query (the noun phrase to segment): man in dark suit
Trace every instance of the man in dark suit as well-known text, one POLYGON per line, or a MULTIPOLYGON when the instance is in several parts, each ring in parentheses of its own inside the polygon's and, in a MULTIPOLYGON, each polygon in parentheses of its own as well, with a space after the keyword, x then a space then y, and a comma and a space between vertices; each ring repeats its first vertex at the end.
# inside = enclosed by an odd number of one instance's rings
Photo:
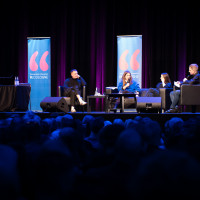
MULTIPOLYGON (((196 84, 200 84, 200 74, 198 72, 198 65, 196 64, 190 64, 189 69, 189 71, 190 75, 186 78, 184 78, 182 83, 180 81, 178 81, 176 82, 176 86, 180 87, 182 85, 180 84, 189 84, 191 85, 196 84)), ((180 97, 180 90, 177 90, 170 92, 170 98, 172 103, 169 110, 166 111, 166 113, 175 113, 179 112, 178 105, 180 97)))
POLYGON ((83 101, 81 95, 81 90, 82 86, 85 86, 86 84, 85 80, 79 75, 77 70, 76 69, 72 69, 70 72, 71 74, 71 78, 67 78, 64 83, 65 90, 64 91, 64 95, 70 97, 71 111, 72 112, 76 112, 74 105, 75 105, 75 99, 77 98, 80 104, 80 105, 84 105, 87 103, 83 101))

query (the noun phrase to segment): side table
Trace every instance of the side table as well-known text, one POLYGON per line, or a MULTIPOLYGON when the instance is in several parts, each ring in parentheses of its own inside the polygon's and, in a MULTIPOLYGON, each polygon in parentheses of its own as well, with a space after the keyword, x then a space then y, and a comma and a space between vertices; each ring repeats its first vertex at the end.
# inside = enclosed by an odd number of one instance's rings
POLYGON ((106 95, 100 95, 98 96, 94 95, 90 95, 88 96, 87 97, 87 112, 91 112, 91 99, 95 99, 99 98, 100 99, 104 99, 105 104, 106 102, 106 95))

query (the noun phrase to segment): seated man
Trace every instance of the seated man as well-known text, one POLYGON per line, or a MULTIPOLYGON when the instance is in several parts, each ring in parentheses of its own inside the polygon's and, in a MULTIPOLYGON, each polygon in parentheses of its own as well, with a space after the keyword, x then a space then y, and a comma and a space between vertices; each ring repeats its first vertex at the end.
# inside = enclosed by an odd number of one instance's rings
POLYGON ((67 78, 64 83, 64 94, 66 97, 70 97, 71 111, 72 112, 76 112, 75 107, 75 103, 76 97, 80 103, 80 105, 84 105, 87 103, 83 101, 81 95, 82 86, 85 86, 86 84, 85 80, 79 75, 77 70, 76 69, 72 69, 70 72, 71 74, 71 78, 67 78))
MULTIPOLYGON (((196 84, 200 84, 200 74, 198 72, 198 65, 196 64, 191 64, 189 67, 189 71, 190 75, 186 78, 184 78, 182 83, 179 81, 176 82, 176 85, 181 86, 181 84, 189 84, 191 85, 196 84)), ((175 113, 179 112, 178 107, 179 100, 180 96, 180 90, 176 90, 171 92, 170 93, 170 98, 172 103, 169 110, 166 111, 166 113, 175 113)))

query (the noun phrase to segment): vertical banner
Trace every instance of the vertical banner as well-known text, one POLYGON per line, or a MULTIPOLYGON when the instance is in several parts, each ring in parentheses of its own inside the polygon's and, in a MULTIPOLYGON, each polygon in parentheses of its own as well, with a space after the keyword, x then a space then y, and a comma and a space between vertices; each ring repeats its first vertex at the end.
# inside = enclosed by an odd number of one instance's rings
POLYGON ((31 85, 31 94, 30 98, 31 106, 31 110, 36 111, 41 111, 40 102, 46 97, 51 96, 51 48, 50 50, 51 43, 51 39, 49 38, 44 37, 38 38, 39 37, 35 38, 27 38, 28 44, 28 81, 31 85))
POLYGON ((117 36, 117 84, 119 83, 121 79, 124 72, 124 71, 128 70, 130 71, 134 81, 136 81, 139 85, 141 89, 142 77, 142 35, 124 35, 122 36, 117 36))

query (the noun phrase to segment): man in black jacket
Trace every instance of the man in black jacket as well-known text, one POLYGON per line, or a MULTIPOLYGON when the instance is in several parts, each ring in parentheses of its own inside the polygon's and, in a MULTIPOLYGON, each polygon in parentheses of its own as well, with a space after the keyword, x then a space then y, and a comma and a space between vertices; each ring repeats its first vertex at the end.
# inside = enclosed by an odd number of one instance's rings
MULTIPOLYGON (((179 81, 176 82, 176 84, 179 88, 181 85, 182 84, 189 84, 191 85, 196 84, 200 84, 200 74, 198 72, 198 65, 196 64, 191 64, 189 67, 189 71, 190 75, 186 78, 184 78, 182 83, 179 81)), ((166 111, 166 113, 175 113, 179 112, 178 107, 178 105, 180 97, 180 90, 177 90, 170 92, 170 98, 172 102, 172 103, 169 110, 166 111)))
POLYGON ((71 74, 71 78, 67 78, 64 83, 65 90, 64 91, 64 95, 70 97, 71 111, 72 112, 76 112, 75 107, 74 108, 76 97, 81 105, 85 105, 87 103, 82 100, 81 93, 82 87, 86 85, 86 83, 84 79, 79 75, 77 70, 76 69, 72 69, 70 72, 71 74))

